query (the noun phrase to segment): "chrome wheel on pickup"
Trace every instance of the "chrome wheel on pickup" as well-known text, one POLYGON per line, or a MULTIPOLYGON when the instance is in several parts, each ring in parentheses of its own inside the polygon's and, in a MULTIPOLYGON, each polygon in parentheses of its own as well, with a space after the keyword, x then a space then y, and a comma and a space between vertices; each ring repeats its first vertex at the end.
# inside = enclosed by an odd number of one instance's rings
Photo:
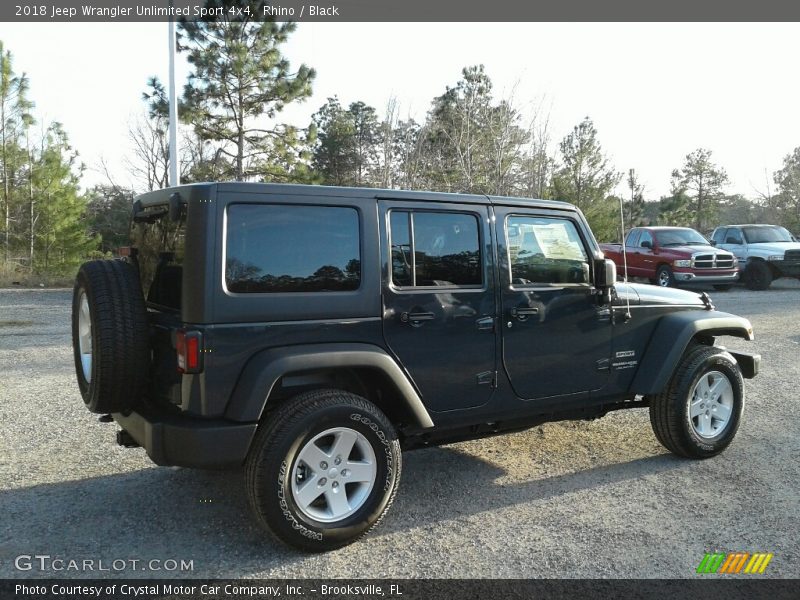
POLYGON ((78 340, 80 360, 83 375, 87 383, 91 383, 92 371, 92 337, 91 314, 87 295, 85 291, 81 291, 79 302, 78 325, 78 340))

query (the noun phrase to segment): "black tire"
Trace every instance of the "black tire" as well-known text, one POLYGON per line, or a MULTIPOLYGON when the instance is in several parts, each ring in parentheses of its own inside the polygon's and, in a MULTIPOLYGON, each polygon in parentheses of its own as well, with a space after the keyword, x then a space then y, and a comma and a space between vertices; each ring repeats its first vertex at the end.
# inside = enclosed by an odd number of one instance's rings
POLYGON ((674 275, 672 269, 667 265, 661 265, 657 270, 656 275, 655 284, 661 287, 674 287, 675 283, 674 275))
POLYGON ((727 352, 719 348, 699 345, 689 347, 673 376, 666 390, 662 393, 650 397, 650 418, 654 433, 661 444, 673 453, 683 457, 698 459, 710 458, 722 452, 733 440, 740 424, 745 402, 743 377, 735 359, 727 352), (702 377, 714 377, 713 373, 719 373, 727 379, 731 389, 729 421, 717 432, 710 431, 708 436, 699 435, 690 413, 693 393, 702 377))
POLYGON ((732 288, 732 284, 715 284, 714 286, 713 284, 713 288, 718 291, 728 291, 732 288))
MULTIPOLYGON (((373 404, 361 397, 345 391, 326 389, 303 393, 279 406, 260 427, 254 440, 246 464, 246 486, 250 505, 261 525, 283 542, 306 551, 321 552, 339 548, 355 541, 367 533, 379 523, 394 500, 398 487, 402 468, 400 447, 395 430, 385 415, 373 404), (322 481, 328 473, 331 486, 338 475, 344 483, 343 473, 329 475, 333 470, 312 472, 298 456, 314 442, 314 438, 332 429, 353 431, 372 448, 375 460, 375 474, 371 486, 353 513, 331 522, 323 522, 306 513, 296 502, 292 485, 305 479, 322 481)), ((314 502, 323 503, 328 511, 328 492, 320 492, 314 502)), ((343 483, 340 490, 348 487, 343 483)))
POLYGON ((133 266, 121 260, 99 260, 86 263, 79 268, 73 294, 72 325, 73 351, 78 382, 82 397, 90 411, 98 413, 126 412, 133 408, 144 394, 149 368, 149 332, 146 308, 137 273, 133 266), (92 332, 83 339, 91 339, 90 355, 91 359, 85 374, 81 349, 80 314, 83 295, 87 301, 92 332))
POLYGON ((761 291, 769 288, 773 279, 772 273, 769 266, 763 261, 758 260, 754 260, 747 265, 743 277, 745 286, 750 290, 761 291))

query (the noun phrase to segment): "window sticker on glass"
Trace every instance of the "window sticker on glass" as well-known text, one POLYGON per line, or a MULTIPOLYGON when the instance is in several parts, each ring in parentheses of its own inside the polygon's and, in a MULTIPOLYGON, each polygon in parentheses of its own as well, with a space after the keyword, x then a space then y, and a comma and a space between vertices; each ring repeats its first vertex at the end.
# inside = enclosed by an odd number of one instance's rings
POLYGON ((570 238, 567 228, 567 222, 557 222, 548 224, 532 224, 528 226, 535 236, 545 258, 571 260, 583 260, 585 256, 582 248, 579 242, 570 238))

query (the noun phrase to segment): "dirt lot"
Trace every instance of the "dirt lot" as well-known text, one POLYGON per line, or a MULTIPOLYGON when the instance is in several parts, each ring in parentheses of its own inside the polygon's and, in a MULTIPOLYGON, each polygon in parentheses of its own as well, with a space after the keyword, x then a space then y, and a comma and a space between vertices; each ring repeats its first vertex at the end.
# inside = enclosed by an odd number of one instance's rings
MULTIPOLYGON (((156 574, 129 565, 118 574, 130 576, 265 577, 690 577, 706 551, 774 551, 767 576, 800 577, 800 400, 800 284, 783 279, 766 292, 733 291, 712 294, 718 308, 751 318, 758 338, 752 343, 725 339, 727 345, 763 353, 762 375, 747 383, 746 417, 735 443, 721 456, 701 463, 669 456, 653 437, 645 410, 620 412, 594 422, 551 424, 523 433, 406 454, 399 499, 380 528, 360 543, 326 555, 304 556, 272 541, 253 525, 244 497, 241 473, 212 473, 152 466, 141 449, 127 450, 114 445, 115 425, 102 424, 84 409, 75 382, 70 348, 68 291, 0 290, 0 577, 80 575, 74 571, 17 571, 14 557, 39 554, 67 560, 102 560, 107 568, 115 560, 194 561, 191 572, 164 571, 173 564, 164 561, 156 574)), ((93 571, 84 576, 116 574, 93 571)))

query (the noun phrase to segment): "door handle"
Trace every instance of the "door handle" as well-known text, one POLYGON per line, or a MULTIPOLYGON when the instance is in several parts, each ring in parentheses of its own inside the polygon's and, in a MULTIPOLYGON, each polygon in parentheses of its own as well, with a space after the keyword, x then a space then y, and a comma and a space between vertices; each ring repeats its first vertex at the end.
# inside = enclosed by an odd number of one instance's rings
POLYGON ((476 321, 476 324, 478 331, 490 332, 494 332, 494 317, 484 317, 476 321))
POLYGON ((425 321, 431 321, 435 319, 435 315, 430 312, 417 312, 411 313, 407 312, 403 312, 400 316, 400 320, 404 323, 415 323, 425 321))
POLYGON ((525 318, 532 315, 536 315, 539 313, 539 309, 535 307, 516 307, 511 309, 511 316, 515 318, 525 318))

